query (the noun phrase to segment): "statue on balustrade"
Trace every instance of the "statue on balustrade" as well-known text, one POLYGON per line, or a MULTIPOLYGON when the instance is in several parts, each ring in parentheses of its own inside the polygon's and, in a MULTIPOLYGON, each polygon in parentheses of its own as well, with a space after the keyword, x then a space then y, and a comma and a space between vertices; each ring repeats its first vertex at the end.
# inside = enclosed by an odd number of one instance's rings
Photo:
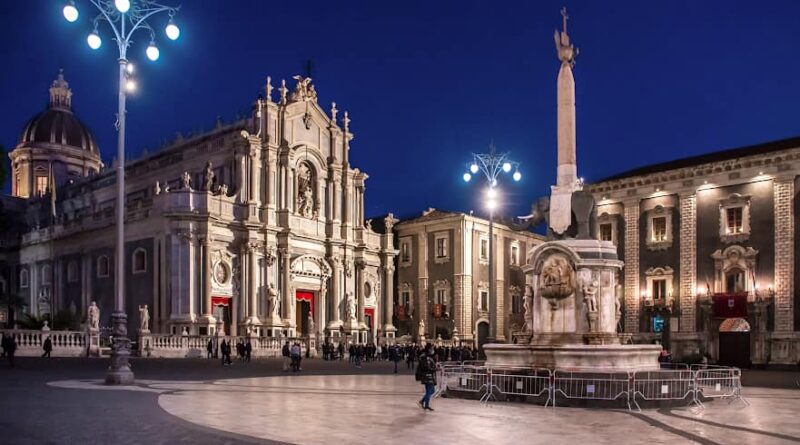
POLYGON ((280 318, 279 309, 279 301, 278 294, 275 288, 273 283, 270 283, 267 291, 268 295, 269 309, 272 317, 276 318, 280 318))
POLYGON ((88 321, 89 329, 91 332, 95 332, 99 331, 99 326, 100 312, 98 307, 95 301, 92 301, 88 309, 87 319, 88 321))
POLYGON ((142 306, 139 306, 140 322, 140 333, 149 333, 149 324, 150 318, 148 306, 146 304, 142 306))

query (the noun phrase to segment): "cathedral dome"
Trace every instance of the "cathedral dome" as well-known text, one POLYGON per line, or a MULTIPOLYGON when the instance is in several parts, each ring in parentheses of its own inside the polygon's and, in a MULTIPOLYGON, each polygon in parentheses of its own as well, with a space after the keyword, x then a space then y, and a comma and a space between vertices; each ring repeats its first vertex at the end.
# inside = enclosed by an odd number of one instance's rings
POLYGON ((95 139, 89 130, 73 113, 71 109, 71 97, 72 93, 67 82, 64 80, 63 73, 59 73, 58 77, 53 83, 50 89, 50 102, 47 109, 33 117, 25 126, 20 136, 19 145, 40 145, 49 144, 60 145, 85 150, 99 157, 99 151, 95 139))

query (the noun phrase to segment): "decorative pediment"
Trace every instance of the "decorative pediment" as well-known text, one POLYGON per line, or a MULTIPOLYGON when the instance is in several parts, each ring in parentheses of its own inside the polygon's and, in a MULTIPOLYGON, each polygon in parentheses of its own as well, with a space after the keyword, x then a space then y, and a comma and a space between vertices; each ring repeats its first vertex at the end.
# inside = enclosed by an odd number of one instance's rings
POLYGON ((318 278, 328 278, 331 274, 331 268, 327 261, 320 257, 312 255, 303 255, 292 261, 290 269, 292 274, 298 276, 318 278))
POLYGON ((436 290, 441 289, 445 289, 449 290, 451 286, 450 285, 449 281, 445 279, 441 280, 438 280, 433 283, 433 288, 436 290))
POLYGON ((662 267, 651 267, 646 270, 645 273, 646 276, 654 276, 673 275, 674 271, 671 267, 667 266, 662 267))

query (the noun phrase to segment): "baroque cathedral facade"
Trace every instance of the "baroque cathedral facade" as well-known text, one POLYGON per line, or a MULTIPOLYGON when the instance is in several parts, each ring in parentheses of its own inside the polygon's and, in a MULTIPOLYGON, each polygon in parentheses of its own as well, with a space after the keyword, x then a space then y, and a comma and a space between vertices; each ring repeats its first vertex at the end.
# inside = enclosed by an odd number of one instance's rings
MULTIPOLYGON (((131 333, 137 328, 139 308, 148 305, 153 333, 204 335, 212 334, 277 336, 346 335, 361 342, 395 335, 392 323, 394 256, 391 213, 380 224, 386 233, 375 233, 363 215, 367 174, 350 165, 350 146, 353 136, 347 111, 340 115, 334 102, 327 113, 321 107, 312 80, 295 75, 296 85, 291 91, 283 80, 275 92, 268 77, 264 97, 257 100, 251 117, 187 138, 180 137, 159 151, 126 164, 124 303, 131 333)), ((114 306, 116 177, 114 169, 104 169, 94 137, 72 112, 72 92, 61 74, 50 89, 50 106, 26 125, 15 149, 11 152, 12 196, 2 196, 0 210, 7 226, 0 247, 0 289, 23 298, 30 314, 40 316, 66 309, 83 315, 93 300, 101 310, 100 326, 108 326, 114 306)))

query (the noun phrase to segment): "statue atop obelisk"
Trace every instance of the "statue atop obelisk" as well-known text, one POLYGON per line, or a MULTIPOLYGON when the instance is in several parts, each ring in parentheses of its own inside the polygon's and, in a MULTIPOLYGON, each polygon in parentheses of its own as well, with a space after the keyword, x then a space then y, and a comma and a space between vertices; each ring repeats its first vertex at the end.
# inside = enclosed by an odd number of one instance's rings
POLYGON ((562 8, 561 13, 563 21, 563 32, 556 31, 554 36, 558 57, 561 62, 557 83, 557 122, 558 128, 557 139, 558 155, 557 178, 556 185, 551 187, 550 214, 550 227, 556 234, 562 234, 568 229, 571 223, 571 200, 573 192, 582 188, 577 175, 576 152, 575 86, 572 70, 578 51, 571 43, 567 31, 567 21, 569 17, 566 8, 562 8))

